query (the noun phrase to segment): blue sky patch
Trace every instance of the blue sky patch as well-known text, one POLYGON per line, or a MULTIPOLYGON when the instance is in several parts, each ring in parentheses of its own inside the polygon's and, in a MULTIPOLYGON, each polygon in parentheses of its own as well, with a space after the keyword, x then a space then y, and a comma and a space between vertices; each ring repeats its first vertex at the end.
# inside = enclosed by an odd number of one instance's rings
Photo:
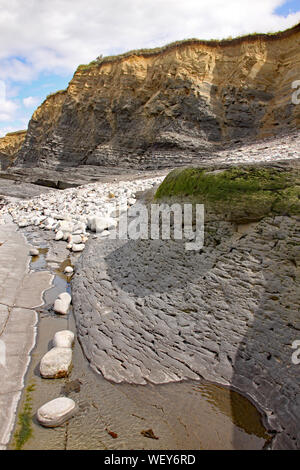
POLYGON ((299 12, 300 14, 300 0, 287 0, 282 6, 278 7, 275 11, 275 13, 281 16, 287 17, 290 13, 291 14, 299 12))

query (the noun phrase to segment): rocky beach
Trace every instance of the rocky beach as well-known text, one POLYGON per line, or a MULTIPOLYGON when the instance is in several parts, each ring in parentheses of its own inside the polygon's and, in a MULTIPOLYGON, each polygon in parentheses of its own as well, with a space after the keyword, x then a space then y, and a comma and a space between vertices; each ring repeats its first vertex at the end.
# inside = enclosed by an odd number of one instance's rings
MULTIPOLYGON (((300 449, 299 364, 291 359, 300 339, 299 290, 300 262, 300 163, 299 108, 290 101, 290 84, 299 74, 300 25, 273 37, 262 35, 227 41, 220 44, 192 40, 153 51, 98 60, 77 69, 68 89, 49 96, 33 115, 27 130, 9 134, 0 141, 0 368, 2 372, 0 402, 0 449, 300 449), (204 244, 200 250, 186 251, 185 239, 140 237, 133 239, 117 236, 124 215, 133 224, 140 206, 176 204, 183 208, 186 203, 204 204, 204 244)), ((152 225, 148 220, 146 229, 150 234, 152 225)))

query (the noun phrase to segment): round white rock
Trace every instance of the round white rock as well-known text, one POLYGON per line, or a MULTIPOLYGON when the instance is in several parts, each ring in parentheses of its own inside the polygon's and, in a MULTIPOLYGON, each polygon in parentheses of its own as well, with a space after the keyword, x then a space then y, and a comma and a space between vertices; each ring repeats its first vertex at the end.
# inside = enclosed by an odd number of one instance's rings
POLYGON ((54 306, 53 308, 56 313, 63 314, 67 314, 71 301, 71 295, 66 292, 62 293, 61 293, 55 301, 54 306))
POLYGON ((72 417, 76 413, 77 409, 76 403, 72 399, 65 397, 59 397, 45 404, 38 409, 37 414, 37 419, 42 426, 49 427, 54 427, 59 426, 72 417))
POLYGON ((40 373, 43 378, 60 378, 68 376, 71 369, 72 361, 72 349, 64 347, 54 347, 44 355, 40 362, 40 373))
POLYGON ((66 266, 65 270, 64 268, 64 273, 69 274, 73 273, 74 269, 70 266, 66 266))
POLYGON ((72 251, 75 252, 80 252, 84 250, 85 246, 85 244, 72 244, 72 251))
POLYGON ((54 347, 63 348, 71 348, 74 341, 74 334, 72 331, 68 330, 63 330, 55 333, 53 341, 54 347))

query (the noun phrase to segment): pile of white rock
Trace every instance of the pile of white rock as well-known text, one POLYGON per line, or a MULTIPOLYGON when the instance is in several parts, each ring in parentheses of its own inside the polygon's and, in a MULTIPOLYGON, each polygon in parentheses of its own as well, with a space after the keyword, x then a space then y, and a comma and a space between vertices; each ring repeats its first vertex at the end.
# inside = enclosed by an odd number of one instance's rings
MULTIPOLYGON (((63 330, 56 333, 53 340, 53 348, 44 355, 40 362, 40 373, 42 377, 46 379, 67 377, 70 372, 72 364, 72 347, 74 340, 74 333, 69 330, 63 330)), ((40 424, 46 427, 54 427, 59 426, 72 417, 77 412, 77 405, 72 399, 65 397, 59 397, 46 403, 37 410, 37 418, 40 424)))
POLYGON ((24 200, 9 204, 3 208, 3 214, 10 214, 17 225, 21 228, 31 226, 35 226, 45 230, 51 230, 55 232, 55 241, 64 240, 67 244, 67 248, 77 253, 84 249, 89 236, 89 231, 98 233, 102 236, 107 236, 111 230, 117 226, 120 208, 128 208, 136 203, 136 193, 148 189, 157 184, 161 183, 164 177, 149 178, 126 182, 122 181, 117 183, 95 183, 67 189, 62 191, 53 191, 41 194, 29 200, 24 200))
POLYGON ((53 340, 53 348, 48 351, 43 357, 40 362, 40 373, 43 378, 60 378, 68 376, 70 372, 72 364, 72 345, 74 341, 74 333, 68 330, 63 330, 56 333, 53 340))

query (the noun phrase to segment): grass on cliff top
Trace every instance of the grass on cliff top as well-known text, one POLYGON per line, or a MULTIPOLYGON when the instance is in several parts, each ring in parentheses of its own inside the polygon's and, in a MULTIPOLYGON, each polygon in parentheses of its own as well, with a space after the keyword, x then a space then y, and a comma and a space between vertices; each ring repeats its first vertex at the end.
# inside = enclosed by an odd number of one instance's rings
POLYGON ((45 100, 46 100, 59 94, 64 94, 66 91, 66 89, 63 89, 59 90, 55 92, 53 92, 48 95, 47 96, 45 100))
POLYGON ((183 45, 194 45, 192 44, 207 45, 212 47, 221 46, 228 46, 238 44, 246 41, 265 40, 272 40, 287 37, 295 32, 300 31, 300 22, 287 30, 267 33, 254 33, 246 35, 234 37, 235 38, 230 37, 219 40, 220 39, 203 40, 195 38, 186 39, 173 42, 161 47, 158 47, 150 49, 144 48, 145 49, 132 50, 119 55, 102 57, 99 59, 91 61, 89 64, 82 64, 78 66, 77 71, 85 71, 95 66, 98 66, 107 63, 111 63, 133 56, 139 56, 144 57, 156 55, 179 47, 183 45))
POLYGON ((5 137, 12 136, 21 135, 27 133, 27 130, 20 130, 18 131, 10 132, 5 135, 5 137))
POLYGON ((155 200, 166 199, 188 200, 192 202, 203 203, 208 210, 227 215, 226 218, 232 221, 241 223, 258 220, 270 214, 287 215, 293 215, 300 214, 300 179, 299 170, 283 170, 279 168, 239 167, 234 167, 229 169, 209 170, 198 168, 191 168, 172 170, 159 187, 155 195, 155 200))

